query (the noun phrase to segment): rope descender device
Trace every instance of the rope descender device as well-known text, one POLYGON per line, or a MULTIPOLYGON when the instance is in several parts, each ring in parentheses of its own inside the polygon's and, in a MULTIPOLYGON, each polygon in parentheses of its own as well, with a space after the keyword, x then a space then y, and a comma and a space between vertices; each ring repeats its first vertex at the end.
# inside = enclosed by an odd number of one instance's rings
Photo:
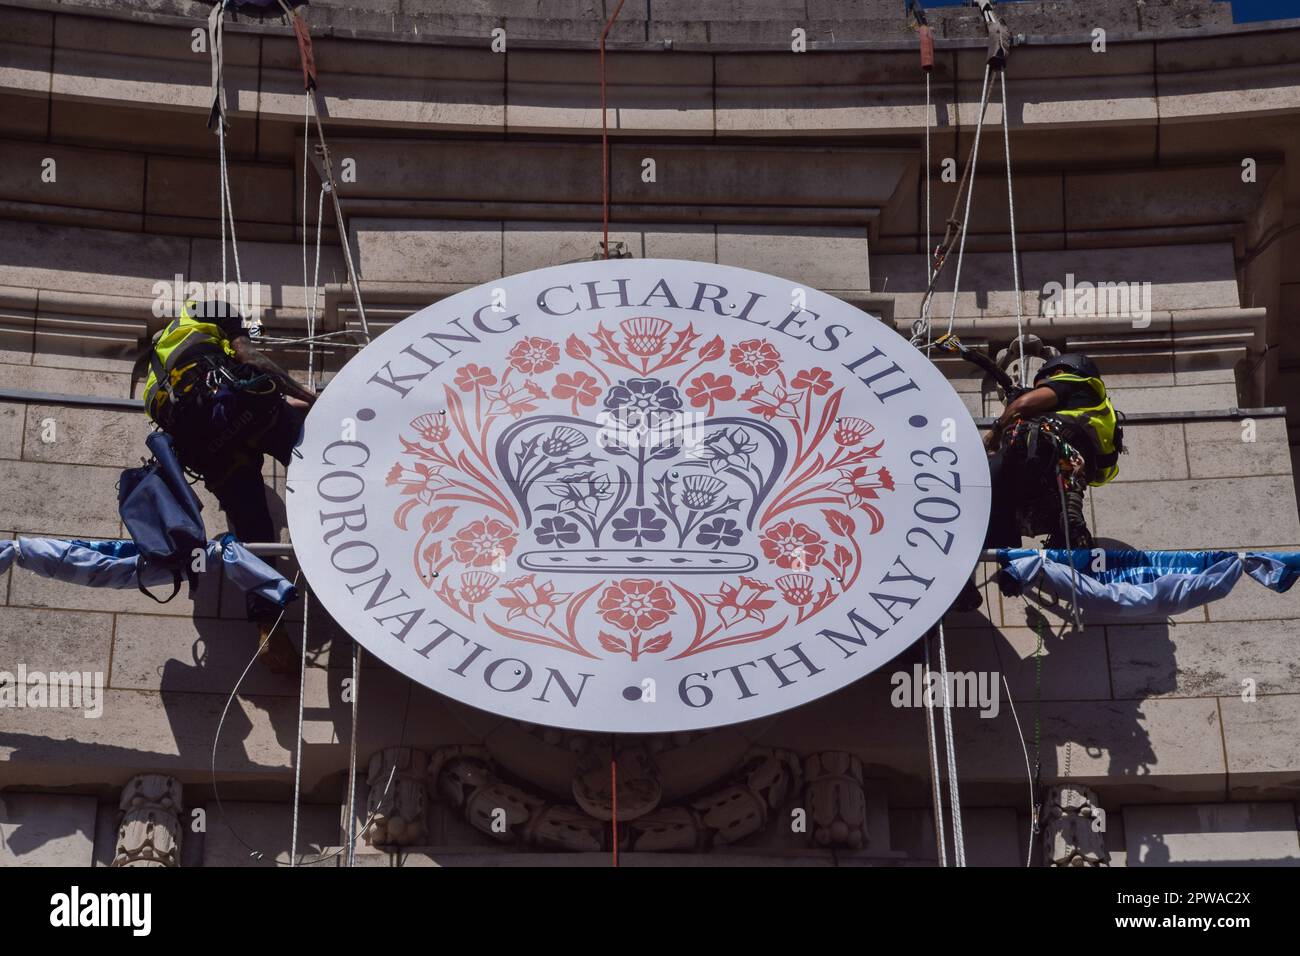
POLYGON ((993 70, 1003 70, 1010 53, 1013 41, 1009 28, 996 12, 993 0, 975 0, 982 14, 988 37, 988 54, 987 63, 993 70))

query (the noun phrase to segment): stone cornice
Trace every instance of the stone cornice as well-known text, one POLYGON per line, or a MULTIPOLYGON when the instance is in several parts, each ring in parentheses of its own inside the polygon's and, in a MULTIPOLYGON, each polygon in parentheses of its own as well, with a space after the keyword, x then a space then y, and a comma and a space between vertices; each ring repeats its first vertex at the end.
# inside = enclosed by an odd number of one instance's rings
MULTIPOLYGON (((743 50, 627 45, 609 63, 610 100, 616 134, 829 136, 914 134, 926 125, 915 47, 908 43, 816 45, 805 56, 749 44, 743 50)), ((1010 73, 1018 128, 1121 125, 1278 114, 1300 108, 1300 84, 1291 65, 1300 59, 1300 21, 1279 25, 1192 29, 1178 33, 1111 37, 1106 54, 1092 54, 1087 36, 1028 40, 1013 56, 1010 73)), ((513 41, 506 55, 492 53, 485 42, 450 42, 436 55, 426 37, 356 34, 343 41, 325 32, 316 39, 322 92, 332 123, 405 128, 592 133, 598 129, 596 53, 587 43, 513 41)), ((187 32, 200 21, 174 17, 112 17, 109 10, 81 10, 20 0, 0 6, 0 89, 112 104, 206 113, 208 105, 208 56, 189 52, 187 32), (167 36, 179 36, 174 46, 159 43, 167 36)), ((294 44, 283 26, 232 24, 225 44, 231 115, 301 120, 301 81, 294 44)), ((979 94, 984 44, 953 41, 941 45, 934 75, 941 127, 968 121, 979 94)), ((1000 119, 994 104, 988 120, 1000 119)))
MULTIPOLYGON (((562 24, 599 29, 600 19, 558 17, 548 21, 507 15, 466 17, 456 32, 429 30, 435 19, 391 13, 387 8, 369 12, 388 19, 389 29, 368 29, 329 22, 336 13, 334 7, 322 7, 307 13, 313 36, 435 46, 482 48, 487 43, 487 30, 496 25, 515 23, 530 25, 545 22, 562 25, 552 37, 527 36, 528 25, 509 44, 518 49, 592 50, 595 41, 563 36, 562 24), (482 36, 465 32, 469 25, 485 30, 482 36)), ((193 27, 205 18, 210 5, 194 0, 165 0, 152 9, 123 8, 119 5, 100 5, 79 0, 4 0, 3 6, 46 12, 63 16, 82 16, 137 23, 193 27)), ((823 26, 830 21, 805 16, 787 23, 785 18, 774 16, 768 22, 775 39, 737 41, 681 39, 629 39, 625 31, 615 31, 606 44, 610 50, 659 52, 665 50, 720 53, 751 51, 789 52, 789 29, 796 25, 823 26)), ((1141 43, 1228 38, 1300 29, 1300 17, 1251 23, 1217 23, 1169 29, 1132 29, 1099 13, 1098 26, 1108 26, 1108 42, 1141 43)), ((807 46, 811 52, 903 51, 915 56, 916 43, 901 15, 873 23, 881 38, 809 39, 807 46)), ((1093 38, 1089 32, 1037 32, 1018 24, 1014 6, 1000 9, 1014 35, 1016 47, 1059 46, 1088 46, 1093 38)), ((956 14, 972 28, 972 36, 935 36, 938 51, 959 50, 984 51, 987 47, 975 10, 951 11, 943 10, 932 13, 956 14)), ((260 23, 244 18, 226 25, 227 33, 276 34, 291 38, 292 31, 275 19, 260 23)), ((682 24, 708 22, 707 14, 682 24)), ((626 27, 634 23, 630 10, 628 20, 620 25, 626 27)), ((843 26, 855 25, 853 21, 840 21, 843 26)), ((347 12, 364 13, 360 7, 347 12)))

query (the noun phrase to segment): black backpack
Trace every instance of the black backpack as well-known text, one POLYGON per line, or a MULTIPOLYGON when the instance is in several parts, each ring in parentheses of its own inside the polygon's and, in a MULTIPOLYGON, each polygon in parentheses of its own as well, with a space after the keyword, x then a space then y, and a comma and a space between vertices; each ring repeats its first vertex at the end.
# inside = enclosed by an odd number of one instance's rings
POLYGON ((168 603, 179 592, 182 576, 188 577, 192 595, 197 585, 197 575, 192 566, 194 550, 206 550, 207 536, 201 513, 202 505, 190 485, 175 453, 171 437, 157 430, 146 440, 153 458, 140 467, 123 470, 118 483, 119 513, 138 550, 137 576, 139 590, 159 603, 168 603), (166 569, 171 571, 174 584, 172 593, 165 599, 155 598, 143 584, 146 569, 166 569))

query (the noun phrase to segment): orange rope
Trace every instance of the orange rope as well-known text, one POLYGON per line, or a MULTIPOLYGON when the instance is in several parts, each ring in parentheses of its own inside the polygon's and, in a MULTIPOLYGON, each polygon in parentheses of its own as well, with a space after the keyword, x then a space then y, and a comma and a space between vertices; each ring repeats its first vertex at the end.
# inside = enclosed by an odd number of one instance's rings
POLYGON ((610 158, 609 153, 606 100, 607 96, 606 83, 605 52, 606 39, 626 0, 619 0, 618 5, 606 23, 600 38, 599 49, 600 85, 602 120, 602 177, 603 183, 602 206, 603 238, 603 254, 605 259, 609 259, 609 219, 610 197, 610 158))

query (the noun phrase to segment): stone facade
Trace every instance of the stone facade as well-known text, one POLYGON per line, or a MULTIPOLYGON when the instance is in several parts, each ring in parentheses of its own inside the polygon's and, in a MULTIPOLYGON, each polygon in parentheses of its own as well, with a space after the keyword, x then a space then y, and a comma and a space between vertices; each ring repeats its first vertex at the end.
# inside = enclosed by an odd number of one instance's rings
MULTIPOLYGON (((996 354, 1015 338, 1017 308, 1043 343, 1094 353, 1131 424, 1121 480, 1089 496, 1089 523, 1106 544, 1157 548, 1300 549, 1290 427, 1300 426, 1300 345, 1286 333, 1300 299, 1300 26, 1233 27, 1223 2, 1069 3, 1043 1, 1006 7, 1018 45, 1008 72, 1021 294, 1016 302, 997 94, 988 114, 960 296, 935 303, 969 342, 996 354), (1051 282, 1150 282, 1143 319, 1045 314, 1051 282), (1094 27, 1107 30, 1106 52, 1092 52, 1094 27)), ((920 661, 920 647, 844 691, 753 725, 621 741, 521 725, 453 704, 368 659, 361 669, 355 819, 346 820, 351 643, 313 604, 305 698, 299 861, 340 866, 352 832, 360 865, 473 863, 607 864, 613 837, 603 776, 613 747, 626 771, 619 834, 623 864, 930 865, 936 861, 923 712, 890 707, 890 675, 920 661)), ((0 5, 0 391, 0 535, 120 537, 114 481, 144 453, 147 420, 126 404, 160 281, 221 279, 215 138, 203 127, 210 101, 208 55, 191 47, 207 5, 175 0, 134 5, 8 0, 0 5)), ((613 33, 608 67, 613 240, 636 256, 697 259, 769 271, 823 288, 908 330, 925 291, 925 93, 914 42, 895 2, 659 0, 628 5, 613 33), (808 53, 789 50, 794 28, 807 29, 808 53)), ((1025 798, 1025 756, 1009 713, 955 712, 968 861, 975 864, 1299 862, 1300 680, 1294 663, 1300 589, 1280 596, 1245 581, 1228 599, 1172 619, 1068 629, 1061 608, 1001 596, 981 567, 982 610, 946 618, 950 668, 1004 674, 1026 731, 1039 718, 1044 807, 1037 831, 1025 798)), ((320 0, 309 8, 331 153, 356 171, 339 191, 373 331, 435 300, 502 275, 592 255, 600 236, 599 1, 320 0), (489 48, 497 26, 510 38, 504 54, 489 48)), ((220 581, 163 607, 134 592, 82 589, 12 570, 0 579, 0 665, 104 674, 103 716, 63 710, 0 711, 0 864, 274 865, 288 863, 298 683, 253 667, 228 715, 217 750, 219 810, 208 774, 216 723, 258 637, 220 581)), ((283 24, 237 22, 225 34, 231 175, 243 277, 261 283, 265 323, 276 334, 306 329, 302 223, 315 250, 317 182, 303 200, 303 96, 295 42, 283 24)), ((940 178, 946 158, 962 163, 973 138, 985 52, 974 10, 947 7, 931 17, 942 40, 932 81, 932 235, 940 234, 956 187, 940 178)), ((325 331, 356 327, 337 228, 327 202, 320 272, 325 331)), ((939 360, 977 418, 999 411, 997 396, 966 367, 939 360)), ((273 511, 283 515, 284 472, 266 470, 273 511)), ((216 502, 201 490, 210 533, 225 530, 216 502)), ((325 380, 348 354, 324 350, 325 380)), ((300 371, 306 354, 288 348, 278 357, 300 371)))

